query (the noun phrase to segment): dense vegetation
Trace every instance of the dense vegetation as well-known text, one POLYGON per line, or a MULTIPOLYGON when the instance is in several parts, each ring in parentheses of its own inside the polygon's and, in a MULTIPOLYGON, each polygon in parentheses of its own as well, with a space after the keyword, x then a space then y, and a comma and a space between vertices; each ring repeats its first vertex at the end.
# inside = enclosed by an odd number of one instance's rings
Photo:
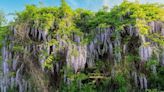
MULTIPOLYGON (((128 2, 126 0, 119 5, 113 7, 109 12, 105 7, 97 12, 81 9, 72 10, 64 0, 61 0, 61 7, 45 7, 33 5, 27 5, 25 10, 16 13, 15 21, 11 23, 6 27, 1 27, 3 20, 4 22, 3 14, 0 13, 0 41, 6 41, 5 45, 10 45, 8 47, 12 54, 19 56, 17 70, 12 70, 9 75, 15 77, 16 77, 19 69, 20 72, 21 67, 25 64, 21 74, 22 78, 29 82, 32 86, 31 90, 35 92, 72 92, 118 92, 141 91, 156 92, 164 90, 164 65, 159 59, 160 53, 163 61, 164 59, 162 52, 164 49, 164 12, 164 7, 160 4, 141 4, 137 2, 128 2), (98 51, 97 58, 94 58, 92 64, 90 64, 88 56, 85 64, 77 67, 74 65, 68 64, 69 59, 73 57, 78 57, 82 51, 86 46, 89 53, 92 42, 94 45, 93 49, 97 47, 96 51, 98 51), (146 59, 139 54, 139 48, 145 47, 154 47, 150 59, 146 59), (159 23, 162 27, 158 28, 162 31, 152 32, 150 31, 152 26, 148 23, 159 23), (95 38, 99 35, 109 35, 111 36, 106 38, 104 36, 105 42, 98 39, 95 43, 95 38), (110 52, 105 49, 111 47, 109 43, 112 43, 113 48, 112 49, 113 57, 110 52), (38 51, 33 48, 31 47, 43 46, 45 46, 42 50, 38 51), (129 49, 124 51, 124 45, 128 45, 129 49), (105 32, 112 30, 111 35, 105 32), (140 78, 141 76, 144 81, 142 85, 140 78), (137 73, 136 80, 132 77, 137 73), (134 31, 139 29, 138 35, 134 31), (11 49, 10 43, 15 45, 11 49), (28 47, 32 48, 27 51, 28 47), (138 79, 140 82, 135 83, 138 79), (48 53, 46 48, 49 48, 48 53), (163 31, 163 34, 159 33, 163 31), (107 42, 110 39, 111 42, 107 42), (107 47, 106 43, 109 44, 107 47)), ((16 85, 8 88, 8 92, 15 92, 19 89, 16 85)), ((12 60, 8 60, 10 66, 12 66, 12 60)))

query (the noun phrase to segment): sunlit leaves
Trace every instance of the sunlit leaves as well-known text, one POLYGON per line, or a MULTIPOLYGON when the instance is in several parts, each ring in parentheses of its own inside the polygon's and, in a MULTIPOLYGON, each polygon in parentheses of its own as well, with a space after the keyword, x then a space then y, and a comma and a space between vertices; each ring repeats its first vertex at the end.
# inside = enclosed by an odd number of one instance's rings
POLYGON ((55 56, 52 55, 48 56, 49 57, 45 60, 44 64, 44 68, 45 67, 49 69, 52 69, 53 67, 53 63, 54 57, 55 56))
POLYGON ((58 45, 59 43, 57 40, 53 39, 49 41, 48 44, 49 46, 58 45))
POLYGON ((151 34, 147 35, 148 38, 155 42, 160 44, 160 45, 164 46, 164 36, 161 35, 157 33, 153 33, 155 34, 151 34))

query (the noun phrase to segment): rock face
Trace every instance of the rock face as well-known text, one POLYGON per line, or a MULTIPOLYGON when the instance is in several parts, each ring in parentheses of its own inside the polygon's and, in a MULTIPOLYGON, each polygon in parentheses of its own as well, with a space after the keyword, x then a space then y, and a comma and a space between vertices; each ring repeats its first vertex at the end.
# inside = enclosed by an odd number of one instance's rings
MULTIPOLYGON (((133 67, 135 68, 131 76, 134 80, 135 86, 140 88, 143 89, 147 89, 148 85, 147 74, 141 71, 140 72, 140 68, 143 68, 142 63, 147 62, 151 59, 154 54, 157 58, 159 63, 160 63, 162 67, 164 64, 164 48, 160 46, 157 43, 153 42, 145 36, 139 34, 139 30, 133 26, 129 25, 122 31, 115 31, 115 29, 111 27, 109 28, 99 28, 95 29, 95 33, 96 32, 94 37, 90 43, 81 45, 80 43, 82 39, 80 36, 72 35, 73 41, 77 43, 78 44, 72 44, 63 40, 62 37, 58 36, 56 38, 59 42, 59 48, 55 45, 50 46, 46 44, 46 42, 51 40, 51 35, 48 35, 47 31, 38 30, 34 28, 23 30, 26 37, 24 38, 29 38, 32 40, 41 42, 43 43, 37 44, 32 44, 24 45, 21 47, 23 50, 20 55, 20 52, 17 52, 14 51, 14 45, 15 47, 14 41, 16 41, 16 36, 18 31, 15 27, 11 28, 13 35, 9 36, 8 35, 4 41, 2 51, 2 57, 1 66, 2 72, 0 76, 0 88, 1 92, 7 92, 8 89, 14 87, 18 88, 18 92, 24 92, 28 91, 31 92, 31 85, 28 80, 26 80, 23 76, 25 70, 24 70, 26 66, 21 59, 26 52, 32 54, 31 56, 35 57, 40 66, 40 68, 44 72, 46 72, 44 67, 43 66, 43 65, 45 61, 48 57, 44 55, 45 53, 48 55, 54 55, 55 58, 57 54, 58 53, 62 54, 64 60, 63 60, 67 65, 69 67, 73 69, 75 73, 85 69, 85 66, 92 67, 95 65, 95 61, 99 59, 106 59, 107 62, 114 62, 113 65, 114 66, 121 62, 123 62, 123 58, 128 54, 136 54, 140 57, 139 61, 140 63, 139 67, 133 67), (128 37, 127 36, 131 37, 131 39, 136 39, 134 40, 129 40, 128 42, 124 42, 124 38, 128 37), (156 49, 161 49, 161 51, 157 53, 156 49), (5 43, 9 40, 9 44, 5 43), (144 45, 146 44, 144 43, 150 43, 148 44, 144 45), (12 76, 10 74, 14 73, 12 76)), ((161 33, 161 35, 164 35, 164 30, 163 23, 159 22, 150 22, 149 25, 152 28, 148 31, 151 33, 161 33)), ((56 67, 55 71, 59 71, 62 65, 59 61, 52 67, 56 67)), ((156 73, 156 65, 152 65, 152 72, 156 73)))

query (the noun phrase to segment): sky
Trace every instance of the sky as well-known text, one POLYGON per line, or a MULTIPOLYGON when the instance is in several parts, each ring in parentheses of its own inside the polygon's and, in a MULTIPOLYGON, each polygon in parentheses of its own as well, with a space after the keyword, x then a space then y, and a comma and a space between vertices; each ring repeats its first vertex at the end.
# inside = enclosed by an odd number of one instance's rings
MULTIPOLYGON (((22 11, 25 7, 25 5, 30 4, 34 4, 38 5, 40 1, 41 2, 42 2, 44 6, 59 6, 60 4, 60 0, 0 0, 0 10, 2 10, 7 14, 9 13, 13 13, 17 11, 22 11)), ((101 9, 102 6, 105 5, 109 6, 110 8, 121 3, 124 0, 66 0, 67 3, 74 9, 78 8, 82 8, 90 10, 96 11, 100 9, 101 9)), ((164 0, 140 0, 141 3, 160 3, 164 4, 164 0)), ((7 18, 9 21, 13 19, 14 18, 10 15, 8 15, 7 18)), ((128 0, 131 1, 136 1, 134 0, 128 0)))

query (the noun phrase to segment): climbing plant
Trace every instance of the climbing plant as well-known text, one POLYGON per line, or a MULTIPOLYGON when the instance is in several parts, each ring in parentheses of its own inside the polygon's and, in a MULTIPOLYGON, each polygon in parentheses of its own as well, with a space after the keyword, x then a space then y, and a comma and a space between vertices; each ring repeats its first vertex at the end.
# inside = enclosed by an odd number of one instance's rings
MULTIPOLYGON (((15 21, 10 26, 12 30, 13 34, 7 34, 11 36, 6 36, 6 34, 9 28, 6 26, 1 26, 4 22, 4 15, 0 13, 0 41, 4 41, 5 37, 9 40, 9 52, 13 55, 9 55, 11 60, 16 57, 16 55, 20 57, 17 67, 19 67, 23 64, 28 64, 23 69, 22 77, 26 80, 38 80, 36 84, 30 81, 34 90, 37 90, 38 86, 40 91, 44 85, 44 90, 67 92, 106 92, 110 91, 121 92, 125 92, 133 90, 140 91, 145 88, 149 91, 163 90, 163 71, 164 71, 163 67, 159 62, 158 57, 163 57, 158 54, 161 54, 163 49, 164 39, 163 35, 159 31, 163 28, 160 28, 158 32, 154 33, 150 31, 151 27, 148 23, 155 22, 153 23, 159 22, 160 26, 164 21, 164 14, 163 5, 157 4, 141 4, 138 2, 130 2, 125 0, 119 5, 115 6, 108 11, 105 7, 97 12, 79 8, 74 10, 67 4, 65 0, 61 0, 61 6, 57 7, 46 7, 34 5, 27 5, 25 10, 16 13, 15 21), (151 42, 156 44, 152 50, 151 47, 151 42), (149 58, 150 52, 151 50, 153 58, 149 58), (147 80, 151 84, 147 86, 147 80), (155 66, 156 71, 152 72, 155 66), (28 71, 28 73, 24 73, 24 71, 28 71), (133 32, 137 30, 137 33, 133 32), (155 48, 158 51, 154 51, 155 48), (137 81, 137 84, 133 83, 137 81), (139 84, 142 87, 138 87, 139 84), (139 55, 142 53, 143 56, 139 55)), ((19 73, 20 68, 16 70, 12 70, 17 77, 19 73)))

